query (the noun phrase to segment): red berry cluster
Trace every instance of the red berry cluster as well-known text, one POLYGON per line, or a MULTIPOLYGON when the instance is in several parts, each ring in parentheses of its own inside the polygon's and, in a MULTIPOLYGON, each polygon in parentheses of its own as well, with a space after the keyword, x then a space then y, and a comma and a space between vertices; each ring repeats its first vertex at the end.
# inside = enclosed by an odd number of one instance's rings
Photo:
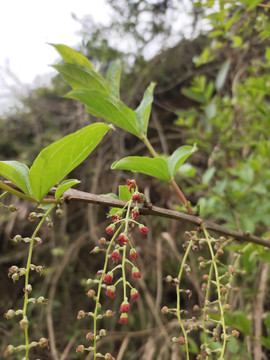
MULTIPOLYGON (((126 274, 127 268, 131 266, 131 274, 133 279, 137 279, 142 278, 139 269, 132 263, 140 256, 132 244, 128 233, 130 224, 138 226, 140 233, 145 236, 148 232, 148 228, 144 225, 137 222, 140 214, 137 202, 143 200, 144 196, 138 192, 135 180, 127 180, 126 184, 130 193, 130 199, 122 209, 113 210, 108 216, 111 220, 111 224, 106 227, 105 231, 112 238, 108 240, 104 237, 100 238, 99 243, 101 247, 105 246, 108 249, 103 249, 97 246, 90 252, 93 254, 98 254, 106 252, 106 260, 103 269, 98 271, 96 280, 88 279, 86 284, 91 285, 98 284, 98 292, 91 288, 87 293, 87 297, 95 299, 96 307, 94 312, 85 312, 81 309, 78 314, 78 319, 82 319, 86 316, 91 316, 95 322, 105 316, 113 316, 112 310, 107 310, 105 314, 100 312, 101 305, 100 300, 101 289, 105 288, 105 294, 113 300, 116 296, 116 287, 122 282, 124 293, 123 300, 120 306, 119 313, 120 315, 118 323, 123 324, 127 324, 130 311, 129 295, 131 301, 137 301, 140 295, 137 289, 132 286, 126 279, 126 274), (117 271, 122 271, 122 276, 115 280, 117 271), (113 264, 113 268, 107 268, 113 264), (130 290, 126 290, 129 286, 130 290), (134 208, 132 208, 135 202, 134 208)), ((94 345, 100 337, 107 334, 101 335, 101 329, 98 335, 95 329, 94 332, 87 333, 87 341, 94 341, 94 345)), ((81 345, 77 347, 77 353, 83 353, 86 351, 97 351, 91 346, 87 348, 81 345)), ((110 354, 106 354, 104 358, 113 359, 110 354)), ((96 329, 96 325, 93 327, 96 329)))

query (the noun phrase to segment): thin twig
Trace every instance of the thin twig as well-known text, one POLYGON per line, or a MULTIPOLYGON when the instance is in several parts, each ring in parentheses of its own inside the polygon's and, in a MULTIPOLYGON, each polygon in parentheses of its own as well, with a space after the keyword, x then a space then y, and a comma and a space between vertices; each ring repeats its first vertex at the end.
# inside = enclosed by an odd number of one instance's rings
MULTIPOLYGON (((157 207, 150 204, 138 205, 141 215, 148 215, 159 216, 167 218, 175 219, 181 221, 188 222, 196 225, 200 225, 203 221, 204 226, 208 231, 212 231, 219 234, 230 237, 242 242, 248 242, 264 246, 265 247, 270 248, 270 239, 263 239, 255 235, 251 235, 247 232, 238 231, 226 228, 222 226, 201 218, 199 216, 182 213, 172 210, 157 207)), ((124 201, 108 197, 89 193, 73 189, 68 189, 62 197, 62 200, 68 203, 72 201, 77 202, 83 202, 116 207, 123 207, 126 202, 124 201)), ((54 195, 56 188, 52 188, 50 192, 51 195, 54 195)), ((7 182, 11 188, 11 182, 7 182)), ((51 199, 43 199, 46 200, 53 200, 51 199)))
POLYGON ((263 7, 270 8, 270 5, 266 4, 258 4, 258 6, 263 7))
MULTIPOLYGON (((233 237, 235 240, 248 242, 253 243, 264 246, 270 248, 270 241, 248 233, 246 232, 238 231, 226 228, 220 225, 214 223, 207 220, 204 220, 197 216, 187 214, 172 210, 161 208, 147 204, 139 205, 139 210, 142 215, 151 215, 164 217, 174 219, 191 223, 199 226, 202 222, 207 230, 216 232, 216 233, 231 237, 233 237)), ((117 207, 122 207, 125 205, 125 201, 120 200, 104 196, 92 194, 72 189, 68 189, 64 194, 63 199, 68 202, 72 201, 79 202, 84 202, 110 206, 117 207)), ((55 192, 55 189, 52 191, 55 192)))

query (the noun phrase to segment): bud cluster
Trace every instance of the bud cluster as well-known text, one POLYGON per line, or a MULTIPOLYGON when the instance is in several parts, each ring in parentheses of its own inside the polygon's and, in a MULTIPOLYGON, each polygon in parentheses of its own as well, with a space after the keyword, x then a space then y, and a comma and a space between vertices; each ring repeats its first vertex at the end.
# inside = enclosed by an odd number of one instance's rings
MULTIPOLYGON (((12 279, 15 283, 20 277, 25 276, 25 285, 23 289, 23 293, 24 303, 22 309, 14 310, 10 309, 3 315, 7 319, 11 319, 16 316, 20 316, 22 317, 19 323, 20 329, 25 333, 25 344, 17 346, 9 345, 4 352, 4 358, 17 351, 24 351, 26 355, 24 356, 28 358, 28 353, 30 349, 37 346, 44 347, 48 347, 48 339, 42 338, 38 341, 33 341, 28 343, 29 334, 28 336, 29 321, 27 308, 29 303, 44 305, 48 303, 48 300, 41 296, 37 298, 33 297, 29 298, 29 295, 32 294, 32 286, 29 282, 29 273, 32 271, 36 271, 41 276, 44 270, 44 266, 31 264, 33 249, 36 246, 40 246, 42 242, 41 238, 36 236, 41 226, 46 220, 48 224, 52 225, 50 214, 52 210, 56 207, 56 204, 52 204, 46 213, 39 213, 31 212, 28 218, 31 223, 38 218, 41 218, 31 237, 24 237, 18 234, 13 237, 12 241, 15 243, 23 242, 30 245, 28 248, 28 258, 26 267, 19 267, 14 265, 9 268, 8 277, 12 279)), ((9 210, 14 211, 14 208, 9 210)))
MULTIPOLYGON (((129 233, 129 228, 137 226, 141 235, 147 235, 148 229, 145 225, 138 223, 139 213, 138 201, 144 200, 144 195, 138 192, 135 180, 127 180, 126 184, 130 193, 130 199, 122 210, 114 208, 108 216, 112 222, 105 229, 106 234, 112 239, 108 240, 104 237, 99 238, 99 246, 94 247, 91 253, 95 255, 105 251, 106 255, 103 269, 98 271, 95 279, 88 279, 86 284, 91 286, 87 293, 88 297, 94 300, 96 309, 92 312, 86 312, 81 309, 78 313, 77 318, 82 319, 88 316, 92 317, 94 322, 106 316, 110 317, 114 315, 113 311, 108 309, 105 313, 100 311, 101 307, 100 300, 101 289, 105 289, 105 294, 111 299, 115 299, 118 285, 122 283, 124 294, 119 310, 119 324, 127 324, 130 311, 130 301, 137 301, 140 295, 137 289, 130 284, 126 279, 126 272, 130 270, 132 279, 138 279, 142 277, 138 267, 133 263, 138 259, 139 255, 132 243, 129 233), (118 271, 122 272, 122 276, 117 276, 118 271), (94 285, 98 285, 98 290, 93 289, 94 285), (132 204, 136 203, 132 210, 132 204)), ((106 330, 100 330, 98 334, 95 325, 94 330, 87 333, 86 337, 87 341, 93 342, 93 346, 87 348, 80 344, 77 348, 77 353, 82 354, 86 351, 94 351, 94 356, 98 357, 98 353, 96 353, 96 343, 101 337, 106 335, 106 330)), ((115 359, 108 353, 105 355, 100 354, 99 356, 108 359, 115 359)))
MULTIPOLYGON (((211 345, 211 343, 223 342, 224 347, 231 337, 239 337, 239 332, 235 329, 228 335, 228 329, 225 323, 225 313, 230 310, 230 306, 227 302, 229 292, 233 289, 238 290, 230 285, 235 274, 240 273, 236 266, 237 260, 234 265, 227 265, 221 262, 224 256, 225 246, 231 242, 224 237, 217 240, 211 237, 205 229, 203 223, 200 223, 201 228, 206 238, 202 238, 197 231, 185 232, 186 242, 182 245, 184 252, 178 277, 167 275, 165 278, 166 283, 173 285, 178 293, 177 300, 177 308, 170 308, 164 305, 161 310, 162 314, 175 316, 178 320, 183 333, 180 337, 172 337, 172 343, 181 345, 185 347, 185 351, 188 352, 187 341, 187 336, 193 331, 200 331, 204 332, 204 339, 211 340, 209 344, 201 344, 201 353, 197 355, 196 360, 205 359, 212 355, 212 352, 221 353, 221 349, 211 345), (184 282, 183 275, 190 276, 193 269, 188 263, 188 259, 193 252, 203 252, 203 257, 200 253, 197 257, 199 274, 202 293, 205 296, 202 308, 198 304, 193 305, 193 310, 186 311, 182 307, 182 296, 186 294, 188 301, 192 301, 192 290, 183 288, 184 282)), ((235 257, 239 260, 239 253, 235 257)), ((198 272, 194 275, 198 277, 198 272)))

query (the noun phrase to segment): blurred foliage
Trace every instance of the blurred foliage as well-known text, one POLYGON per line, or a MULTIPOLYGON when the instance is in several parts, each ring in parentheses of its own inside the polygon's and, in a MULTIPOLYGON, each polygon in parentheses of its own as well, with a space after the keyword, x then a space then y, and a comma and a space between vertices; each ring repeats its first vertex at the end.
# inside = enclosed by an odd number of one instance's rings
MULTIPOLYGON (((176 178, 186 195, 194 205, 199 203, 202 216, 229 227, 268 237, 270 224, 270 176, 269 157, 270 141, 269 72, 270 46, 269 8, 258 6, 259 1, 192 1, 191 29, 197 29, 204 14, 211 31, 194 39, 185 39, 173 27, 166 16, 170 10, 176 19, 182 6, 176 1, 126 1, 116 2, 108 0, 115 12, 112 24, 105 26, 95 25, 88 18, 82 19, 82 30, 84 34, 85 52, 97 66, 100 62, 102 73, 115 58, 122 58, 126 64, 121 85, 122 98, 132 109, 136 107, 149 81, 157 81, 149 133, 152 144, 162 153, 170 154, 180 145, 198 143, 199 150, 192 158, 189 168, 180 170, 176 178), (152 44, 161 52, 151 60, 146 60, 144 51, 152 44), (116 46, 120 36, 132 45, 126 50, 116 46), (177 37, 182 40, 176 46, 173 39, 177 37), (151 15, 144 22, 146 12, 151 15)), ((42 280, 32 278, 35 295, 41 294, 50 299, 51 306, 42 308, 40 312, 33 308, 36 319, 31 325, 39 336, 49 337, 47 326, 52 319, 56 347, 61 354, 69 342, 72 350, 89 329, 89 322, 76 320, 77 311, 82 308, 88 309, 92 306, 85 294, 87 289, 83 280, 92 276, 99 269, 102 253, 96 256, 88 255, 107 226, 106 214, 110 210, 94 205, 71 204, 63 206, 65 214, 61 220, 54 219, 54 231, 42 230, 43 245, 34 251, 35 263, 47 266, 42 280)), ((157 276, 176 275, 182 254, 183 231, 189 230, 187 225, 166 219, 145 219, 147 226, 151 229, 147 240, 142 240, 140 236, 134 235, 140 256, 139 264, 144 281, 138 306, 133 306, 128 329, 133 335, 125 354, 127 359, 169 359, 175 356, 180 359, 183 354, 176 346, 168 348, 163 334, 160 330, 160 323, 165 324, 169 339, 180 331, 174 318, 164 319, 159 310, 163 304, 173 307, 175 303, 175 289, 157 276)), ((56 76, 51 87, 36 89, 22 99, 24 107, 15 114, 0 119, 0 160, 19 160, 29 165, 42 148, 63 136, 95 121, 80 104, 62 97, 70 89, 56 76)), ((229 321, 231 326, 246 334, 254 330, 253 321, 259 316, 264 322, 260 336, 265 358, 270 356, 269 331, 269 292, 266 280, 261 278, 263 265, 270 263, 270 254, 254 244, 245 254, 242 260, 244 275, 239 274, 236 282, 240 289, 233 299, 229 321), (263 309, 258 306, 258 288, 264 280, 263 309)), ((80 189, 95 193, 116 193, 118 184, 124 184, 127 174, 110 170, 110 165, 116 160, 128 155, 149 155, 135 137, 120 130, 108 135, 108 139, 71 176, 82 180, 80 189)), ((22 266, 25 262, 25 250, 23 245, 14 245, 8 240, 19 233, 29 236, 33 227, 24 220, 30 205, 20 200, 9 198, 20 210, 10 215, 0 208, 0 281, 1 291, 0 308, 2 313, 11 307, 19 307, 22 301, 21 282, 15 285, 7 278, 8 268, 15 263, 22 266)), ((145 192, 149 201, 158 206, 181 209, 175 202, 174 194, 164 183, 152 180, 148 177, 135 175, 140 190, 145 192)), ((124 337, 124 329, 113 320, 101 320, 101 326, 110 330, 110 334, 102 344, 110 353, 117 353, 124 337)), ((200 292, 201 273, 197 268, 197 253, 191 258, 192 278, 187 280, 187 287, 192 289, 193 297, 182 305, 189 309, 202 300, 200 292)), ((229 359, 249 359, 248 348, 253 353, 253 338, 242 336, 229 343, 229 359)), ((9 343, 20 344, 22 335, 11 320, 0 319, 1 351, 9 343)), ((32 355, 43 359, 53 359, 49 349, 32 355)), ((226 261, 232 261, 234 252, 242 248, 242 244, 232 245, 226 261)), ((104 298, 105 307, 116 309, 121 305, 104 298)), ((78 359, 78 355, 71 351, 67 358, 78 359)), ((196 350, 196 335, 191 346, 196 350)))

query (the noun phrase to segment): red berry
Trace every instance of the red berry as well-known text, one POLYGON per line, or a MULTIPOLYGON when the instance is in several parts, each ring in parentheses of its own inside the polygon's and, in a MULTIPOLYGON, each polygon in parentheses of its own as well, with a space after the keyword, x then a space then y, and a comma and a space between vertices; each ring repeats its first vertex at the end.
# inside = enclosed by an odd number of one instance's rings
POLYGON ((128 187, 129 185, 129 191, 131 194, 133 188, 135 191, 136 185, 135 180, 131 180, 127 179, 126 184, 128 187))
POLYGON ((129 240, 125 235, 126 234, 122 233, 117 237, 116 241, 117 241, 119 245, 123 246, 126 245, 127 242, 128 244, 129 240))
POLYGON ((132 259, 137 259, 138 258, 138 254, 135 249, 131 249, 130 252, 129 257, 132 261, 132 259))
POLYGON ((95 290, 91 289, 87 292, 87 296, 90 298, 95 296, 95 290))
POLYGON ((102 236, 99 240, 99 243, 102 245, 106 244, 106 239, 103 237, 102 236))
POLYGON ((85 312, 82 310, 81 310, 78 312, 77 319, 81 319, 85 317, 85 312))
POLYGON ((106 353, 104 359, 107 360, 115 360, 115 359, 110 353, 106 353))
POLYGON ((93 333, 92 332, 88 332, 86 335, 86 340, 89 341, 93 341, 95 337, 93 333))
POLYGON ((126 313, 130 312, 130 306, 128 302, 127 301, 123 301, 121 305, 120 304, 120 308, 119 313, 126 313))
POLYGON ((83 345, 79 345, 78 347, 77 345, 76 351, 77 353, 82 354, 84 353, 84 346, 83 345))
POLYGON ((131 200, 138 201, 142 200, 142 196, 139 192, 135 192, 132 196, 131 198, 133 199, 131 200))
POLYGON ((112 235, 114 232, 115 226, 116 225, 113 224, 109 225, 107 228, 106 226, 105 232, 106 230, 107 234, 112 235))
POLYGON ((148 232, 148 228, 146 226, 142 225, 140 225, 139 229, 141 234, 144 235, 146 235, 148 232))
POLYGON ((113 274, 112 272, 108 272, 104 277, 103 281, 104 279, 104 283, 105 282, 109 284, 111 284, 113 280, 113 274))
POLYGON ((107 289, 106 293, 105 294, 111 298, 113 299, 115 296, 115 290, 116 290, 114 286, 109 286, 107 289))
POLYGON ((42 347, 46 348, 45 347, 49 348, 49 339, 42 337, 44 338, 40 338, 39 342, 39 346, 42 347))
POLYGON ((234 329, 232 332, 233 337, 234 337, 238 338, 240 334, 237 330, 234 329))
POLYGON ((161 310, 161 311, 163 314, 167 314, 169 311, 167 306, 163 306, 161 310))
POLYGON ((111 219, 115 222, 121 218, 116 214, 112 214, 111 217, 111 219))
POLYGON ((109 309, 109 310, 106 311, 106 315, 107 317, 111 317, 115 314, 114 313, 113 311, 109 309))
POLYGON ((119 259, 120 261, 121 259, 122 258, 117 250, 114 250, 110 255, 111 260, 112 258, 113 263, 117 263, 119 259))
POLYGON ((120 317, 119 322, 121 324, 127 324, 128 322, 128 317, 127 313, 122 313, 120 317))
POLYGON ((178 338, 178 342, 180 345, 184 345, 186 342, 185 338, 184 337, 180 337, 178 338))
POLYGON ((137 301, 140 295, 138 291, 134 288, 131 289, 130 297, 132 301, 137 301))
POLYGON ((134 219, 136 221, 140 214, 138 210, 138 208, 134 208, 131 212, 131 216, 133 220, 134 219))
POLYGON ((132 277, 135 278, 141 278, 141 275, 138 268, 137 267, 133 267, 132 272, 132 277))

